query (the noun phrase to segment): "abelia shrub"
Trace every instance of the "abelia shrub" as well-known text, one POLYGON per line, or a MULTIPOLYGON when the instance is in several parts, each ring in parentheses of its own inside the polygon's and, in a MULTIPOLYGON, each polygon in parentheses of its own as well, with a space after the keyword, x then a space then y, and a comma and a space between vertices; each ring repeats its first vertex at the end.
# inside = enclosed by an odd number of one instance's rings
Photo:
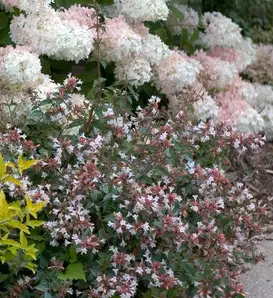
MULTIPOLYGON (((45 261, 38 270, 38 278, 24 281, 21 286, 22 291, 31 285, 37 293, 45 291, 58 297, 75 293, 83 297, 141 297, 141 293, 156 293, 157 289, 166 294, 183 292, 193 295, 220 297, 244 293, 237 279, 240 272, 240 264, 248 252, 243 244, 251 234, 260 230, 259 217, 266 212, 266 207, 259 203, 242 183, 234 182, 216 165, 222 163, 226 150, 232 148, 240 153, 263 146, 263 137, 239 134, 230 127, 214 125, 213 121, 190 123, 185 113, 180 113, 172 120, 160 121, 159 97, 152 97, 147 108, 137 108, 136 114, 130 116, 118 105, 113 106, 103 100, 93 106, 89 130, 79 136, 69 134, 65 137, 46 138, 46 144, 40 149, 16 130, 3 135, 1 145, 3 152, 18 155, 18 148, 26 148, 31 156, 43 160, 35 167, 31 176, 30 193, 32 200, 47 202, 45 223, 42 230, 46 250, 40 255, 43 260, 48 253, 52 259, 45 261), (42 290, 41 285, 46 282, 48 286, 42 290), (59 280, 56 285, 53 279, 59 280)), ((60 87, 61 92, 50 97, 53 102, 59 98, 73 97, 71 90, 77 86, 77 80, 70 78, 65 85, 60 87)))

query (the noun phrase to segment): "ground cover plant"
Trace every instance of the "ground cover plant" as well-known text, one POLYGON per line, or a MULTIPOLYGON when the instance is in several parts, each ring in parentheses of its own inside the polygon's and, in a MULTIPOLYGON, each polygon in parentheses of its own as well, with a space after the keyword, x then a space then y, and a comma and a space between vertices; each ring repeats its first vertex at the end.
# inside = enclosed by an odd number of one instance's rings
POLYGON ((177 1, 153 0, 132 1, 128 0, 102 1, 50 1, 2 0, 0 64, 0 152, 0 178, 1 182, 0 205, 0 294, 4 297, 122 297, 244 297, 244 291, 238 280, 244 261, 255 258, 245 244, 250 237, 260 232, 262 219, 267 213, 267 206, 252 195, 244 183, 234 179, 225 172, 230 163, 230 156, 238 156, 262 147, 266 138, 272 138, 272 99, 270 45, 257 45, 242 35, 240 27, 219 12, 207 12, 201 14, 177 1))

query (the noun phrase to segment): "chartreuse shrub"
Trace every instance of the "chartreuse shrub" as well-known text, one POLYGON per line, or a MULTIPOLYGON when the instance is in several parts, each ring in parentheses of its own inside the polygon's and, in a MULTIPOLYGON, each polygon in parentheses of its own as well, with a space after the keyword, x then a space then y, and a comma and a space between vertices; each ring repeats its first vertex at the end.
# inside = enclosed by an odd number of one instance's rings
POLYGON ((28 238, 34 228, 42 225, 45 222, 37 220, 38 214, 44 207, 44 202, 36 203, 32 202, 22 182, 22 173, 30 168, 38 162, 37 160, 24 160, 20 154, 17 163, 17 164, 10 162, 5 163, 2 155, 0 153, 0 181, 1 185, 0 198, 0 260, 2 264, 8 264, 12 273, 18 273, 19 269, 24 268, 30 269, 34 274, 36 266, 35 262, 38 251, 35 247, 35 243, 29 243, 28 238), (14 200, 8 200, 9 195, 6 191, 5 184, 10 184, 21 189, 22 193, 19 197, 14 200))

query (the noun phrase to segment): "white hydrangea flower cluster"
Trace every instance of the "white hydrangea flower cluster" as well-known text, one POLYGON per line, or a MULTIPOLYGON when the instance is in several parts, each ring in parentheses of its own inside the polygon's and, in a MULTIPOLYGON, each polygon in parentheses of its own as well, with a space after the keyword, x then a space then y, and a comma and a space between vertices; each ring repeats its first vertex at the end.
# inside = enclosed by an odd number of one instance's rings
POLYGON ((38 12, 45 7, 49 7, 52 2, 54 2, 54 0, 1 0, 1 3, 9 10, 10 10, 14 7, 19 8, 17 9, 23 10, 27 13, 36 13, 38 12))
POLYGON ((0 84, 0 129, 5 129, 9 126, 16 126, 18 127, 23 126, 27 117, 30 113, 33 106, 35 102, 46 99, 48 95, 59 91, 60 85, 52 81, 48 75, 39 74, 41 75, 37 75, 34 82, 16 82, 16 84, 6 83, 2 85, 0 84))
POLYGON ((166 20, 168 16, 169 11, 165 0, 114 0, 114 4, 115 4, 120 14, 124 15, 129 22, 136 22, 151 21, 166 20))
POLYGON ((241 28, 229 18, 224 16, 219 12, 206 12, 203 16, 203 22, 206 27, 204 34, 201 34, 201 42, 209 48, 216 46, 235 47, 242 42, 241 28))
POLYGON ((146 36, 142 38, 142 46, 141 55, 147 59, 149 61, 151 65, 155 65, 159 63, 163 59, 167 58, 171 53, 171 51, 166 44, 164 44, 158 36, 151 34, 147 34, 146 36))
POLYGON ((136 58, 134 59, 130 59, 120 63, 116 65, 115 72, 116 79, 119 81, 129 81, 132 85, 136 86, 140 86, 147 82, 151 81, 152 71, 151 73, 152 70, 149 62, 145 59, 140 58, 136 58))
POLYGON ((213 119, 214 119, 218 116, 219 108, 216 103, 214 99, 209 95, 206 92, 203 97, 193 104, 194 110, 194 114, 196 118, 200 120, 205 121, 210 118, 213 119))
POLYGON ((15 16, 12 21, 10 27, 10 33, 12 41, 20 45, 29 45, 37 54, 43 54, 62 60, 74 61, 78 62, 80 60, 88 57, 93 48, 93 34, 91 29, 86 26, 82 26, 74 20, 62 20, 58 14, 58 12, 50 8, 46 8, 38 12, 40 14, 31 13, 31 14, 15 16))
POLYGON ((263 118, 256 110, 251 107, 249 107, 245 112, 241 114, 238 120, 237 125, 237 129, 242 132, 247 133, 251 132, 252 133, 259 133, 265 129, 265 123, 263 118))
MULTIPOLYGON (((250 91, 252 88, 252 92, 248 92, 248 96, 245 97, 245 100, 250 103, 253 108, 257 111, 262 118, 264 122, 264 131, 268 139, 272 139, 273 135, 273 87, 269 85, 262 85, 257 83, 253 84, 248 83, 251 85, 250 91)), ((259 132, 262 131, 261 129, 259 132)))
POLYGON ((41 74, 41 65, 40 60, 37 54, 29 52, 27 48, 22 47, 18 47, 14 48, 9 46, 4 48, 0 51, 0 83, 15 84, 30 84, 35 83, 41 74))
POLYGON ((264 85, 256 83, 253 85, 255 89, 255 97, 251 97, 252 101, 250 102, 258 111, 262 111, 264 109, 268 106, 272 105, 273 107, 273 86, 269 85, 264 85))
POLYGON ((243 39, 236 47, 237 53, 238 51, 239 58, 236 62, 235 60, 235 64, 240 72, 244 71, 247 67, 249 65, 255 62, 256 60, 256 56, 257 46, 255 45, 254 44, 250 38, 243 38, 243 39))
POLYGON ((42 68, 38 54, 32 52, 29 47, 21 46, 9 46, 0 48, 0 111, 0 127, 3 131, 10 126, 19 126, 23 125, 36 100, 44 100, 48 94, 54 91, 58 91, 58 85, 51 80, 50 77, 41 73, 42 68))

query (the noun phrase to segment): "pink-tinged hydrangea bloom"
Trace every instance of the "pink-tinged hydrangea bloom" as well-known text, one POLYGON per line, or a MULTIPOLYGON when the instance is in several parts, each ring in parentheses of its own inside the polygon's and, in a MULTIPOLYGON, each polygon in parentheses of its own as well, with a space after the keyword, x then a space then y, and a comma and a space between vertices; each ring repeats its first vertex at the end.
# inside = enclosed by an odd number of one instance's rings
POLYGON ((231 85, 238 76, 238 71, 235 65, 226 61, 221 60, 221 59, 208 56, 205 52, 199 51, 195 54, 194 58, 201 63, 203 69, 202 69, 200 77, 203 78, 202 82, 207 89, 222 89, 226 86, 231 85))
POLYGON ((139 1, 131 0, 113 0, 120 14, 124 15, 128 21, 133 22, 151 21, 166 20, 168 16, 169 11, 165 0, 137 0, 139 1))
POLYGON ((132 58, 139 54, 141 50, 142 44, 140 35, 136 34, 130 27, 126 22, 123 16, 121 16, 111 19, 105 19, 105 26, 104 30, 101 35, 101 48, 104 58, 110 61, 123 61, 129 58, 132 58))
POLYGON ((243 80, 241 77, 238 77, 234 82, 234 84, 230 87, 237 92, 242 99, 252 104, 252 102, 256 99, 257 95, 257 93, 253 84, 248 81, 243 80))
POLYGON ((66 9, 59 10, 58 13, 61 19, 66 20, 73 20, 77 22, 80 26, 86 26, 90 28, 94 28, 94 30, 97 30, 93 27, 97 24, 97 19, 95 10, 92 8, 84 7, 80 5, 74 5, 72 6, 66 10, 66 9))
POLYGON ((237 67, 238 71, 240 72, 244 71, 247 66, 254 61, 253 60, 253 59, 245 53, 237 49, 232 48, 218 47, 214 47, 207 52, 208 55, 212 57, 219 58, 222 60, 226 61, 233 64, 237 67))
POLYGON ((155 81, 158 87, 166 94, 175 94, 183 91, 184 88, 188 86, 193 84, 197 79, 197 77, 202 67, 199 62, 193 59, 189 58, 185 53, 173 51, 167 58, 162 60, 159 64, 155 66, 155 81))
POLYGON ((241 72, 245 70, 247 66, 254 62, 256 59, 256 49, 253 43, 248 39, 243 39, 241 43, 234 48, 230 48, 226 47, 216 46, 208 50, 208 55, 213 57, 217 57, 225 61, 235 64, 239 72, 241 72))
POLYGON ((240 57, 240 56, 237 50, 233 48, 222 47, 220 46, 216 46, 208 50, 207 54, 212 57, 216 57, 222 59, 220 60, 228 61, 228 62, 236 64, 236 62, 240 57))
POLYGON ((249 83, 245 82, 241 80, 237 80, 237 82, 226 91, 219 92, 216 96, 216 101, 220 108, 218 117, 219 121, 227 122, 233 125, 238 129, 243 132, 252 132, 256 133, 264 131, 264 122, 263 118, 247 101, 251 101, 251 97, 255 98, 256 94, 251 91, 256 90, 251 88, 254 87, 249 83))
POLYGON ((5 6, 16 7, 18 8, 20 4, 20 0, 1 0, 1 4, 3 4, 5 6))
POLYGON ((131 28, 134 32, 142 37, 142 38, 148 35, 149 33, 149 28, 145 26, 145 24, 141 22, 139 22, 131 24, 131 28))
POLYGON ((58 12, 50 8, 46 8, 38 12, 39 14, 20 15, 12 18, 10 30, 11 39, 16 43, 22 45, 29 45, 33 50, 39 54, 43 54, 62 60, 75 61, 77 62, 88 57, 93 48, 93 34, 91 29, 86 26, 81 26, 76 20, 62 20, 58 12))
POLYGON ((217 94, 216 95, 216 101, 220 108, 219 109, 219 114, 218 116, 220 121, 234 125, 238 124, 239 117, 245 113, 249 107, 249 104, 245 101, 240 98, 237 94, 231 91, 227 91, 229 92, 221 92, 217 94))

